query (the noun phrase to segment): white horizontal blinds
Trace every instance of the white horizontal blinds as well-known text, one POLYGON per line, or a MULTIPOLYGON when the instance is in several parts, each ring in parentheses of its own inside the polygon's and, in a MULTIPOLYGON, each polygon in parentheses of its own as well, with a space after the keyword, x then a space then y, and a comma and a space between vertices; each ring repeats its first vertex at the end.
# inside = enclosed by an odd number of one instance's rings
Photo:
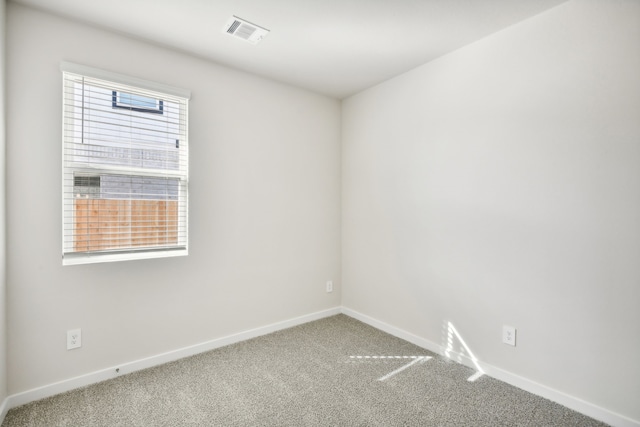
POLYGON ((131 259, 141 252, 187 249, 187 194, 188 172, 187 98, 67 72, 63 72, 64 87, 63 96, 64 135, 63 140, 63 257, 132 254, 131 259))

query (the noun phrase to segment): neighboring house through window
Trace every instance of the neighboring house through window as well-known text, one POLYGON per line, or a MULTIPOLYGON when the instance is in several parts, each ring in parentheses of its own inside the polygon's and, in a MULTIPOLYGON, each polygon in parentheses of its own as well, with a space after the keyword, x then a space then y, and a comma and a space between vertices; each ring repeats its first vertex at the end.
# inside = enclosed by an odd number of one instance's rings
POLYGON ((189 93, 184 90, 64 62, 61 66, 63 77, 63 265, 73 264, 183 255, 188 254, 188 119, 187 112, 189 93))

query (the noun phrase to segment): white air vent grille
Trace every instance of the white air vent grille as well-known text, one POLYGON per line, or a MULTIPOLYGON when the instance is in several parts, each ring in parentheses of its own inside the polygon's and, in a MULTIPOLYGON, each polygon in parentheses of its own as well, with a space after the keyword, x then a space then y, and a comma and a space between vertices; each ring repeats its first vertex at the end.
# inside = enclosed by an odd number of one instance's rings
POLYGON ((225 32, 230 35, 237 37, 255 45, 264 38, 270 31, 235 16, 232 16, 227 22, 223 30, 225 32))

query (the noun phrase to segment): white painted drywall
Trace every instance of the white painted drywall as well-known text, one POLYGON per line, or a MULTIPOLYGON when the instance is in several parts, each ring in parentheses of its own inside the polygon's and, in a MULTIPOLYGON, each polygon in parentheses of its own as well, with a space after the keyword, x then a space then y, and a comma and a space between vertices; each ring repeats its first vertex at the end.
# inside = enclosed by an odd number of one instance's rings
MULTIPOLYGON (((330 308, 340 304, 340 105, 338 101, 216 65, 197 58, 8 3, 7 125, 8 321, 8 391, 13 394, 75 376, 330 308), (189 257, 63 267, 61 261, 61 79, 59 62, 65 60, 191 90, 190 115, 190 253, 189 257), (82 328, 82 349, 66 351, 66 329, 82 328), (325 281, 334 279, 334 293, 325 293, 325 281)), ((256 48, 240 43, 238 49, 256 48)))
POLYGON ((343 306, 432 341, 447 345, 446 321, 452 323, 477 359, 635 420, 640 420, 640 149, 640 2, 621 0, 573 0, 343 101, 343 193, 342 198, 343 306), (517 327, 517 347, 501 344, 502 325, 517 327))
POLYGON ((5 62, 6 18, 6 1, 0 0, 0 406, 7 395, 7 366, 6 337, 7 333, 6 326, 6 267, 5 196, 5 150, 6 146, 5 135, 5 62))

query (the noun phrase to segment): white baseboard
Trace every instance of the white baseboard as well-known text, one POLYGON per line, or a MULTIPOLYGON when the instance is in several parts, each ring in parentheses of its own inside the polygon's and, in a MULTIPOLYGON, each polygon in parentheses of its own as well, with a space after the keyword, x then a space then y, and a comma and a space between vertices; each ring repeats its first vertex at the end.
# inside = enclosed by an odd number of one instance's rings
MULTIPOLYGON (((9 396, 0 404, 0 424, 3 421, 9 409, 34 401, 113 378, 125 374, 152 367, 274 332, 341 313, 402 339, 440 355, 444 355, 445 350, 441 345, 345 307, 338 307, 287 320, 198 344, 86 374, 9 396)), ((449 358, 472 368, 479 368, 487 375, 552 401, 616 427, 640 427, 640 421, 634 420, 554 389, 480 361, 471 360, 468 356, 456 353, 450 353, 449 358)))
POLYGON ((437 354, 442 354, 442 349, 440 345, 428 340, 373 318, 346 307, 342 307, 342 313, 350 317, 354 318, 375 328, 397 337, 433 352, 437 354))
POLYGON ((275 323, 235 334, 138 360, 126 363, 86 374, 12 395, 3 401, 0 423, 4 420, 4 416, 9 409, 34 401, 120 376, 129 373, 149 368, 232 344, 327 317, 341 313, 341 307, 326 310, 275 323))
MULTIPOLYGON (((634 420, 583 400, 525 378, 483 362, 470 359, 467 355, 450 352, 449 358, 473 369, 479 368, 484 374, 529 392, 557 403, 595 419, 616 427, 640 427, 640 421, 634 420)), ((383 331, 440 355, 444 355, 446 349, 438 344, 348 308, 342 306, 342 313, 383 331)))
POLYGON ((5 398, 0 406, 0 425, 3 422, 9 409, 9 397, 5 398))

